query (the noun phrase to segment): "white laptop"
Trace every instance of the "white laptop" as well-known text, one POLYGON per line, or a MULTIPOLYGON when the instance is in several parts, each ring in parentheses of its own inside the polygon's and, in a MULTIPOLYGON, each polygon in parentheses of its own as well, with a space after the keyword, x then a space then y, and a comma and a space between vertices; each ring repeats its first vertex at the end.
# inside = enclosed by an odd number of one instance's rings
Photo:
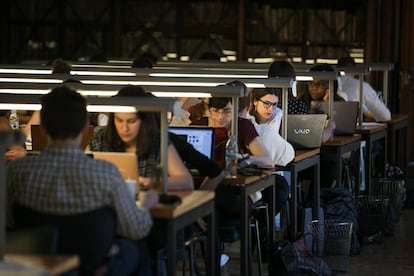
POLYGON ((322 137, 327 117, 327 114, 289 114, 287 117, 287 141, 292 144, 295 149, 317 148, 321 146, 322 137))

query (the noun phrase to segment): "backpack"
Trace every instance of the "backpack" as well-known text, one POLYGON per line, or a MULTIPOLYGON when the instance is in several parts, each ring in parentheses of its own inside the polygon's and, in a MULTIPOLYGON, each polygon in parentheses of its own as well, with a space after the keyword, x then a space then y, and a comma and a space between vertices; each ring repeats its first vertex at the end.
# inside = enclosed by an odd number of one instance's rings
POLYGON ((352 194, 349 190, 342 188, 324 188, 320 190, 321 201, 321 205, 324 211, 324 220, 334 220, 353 223, 351 239, 351 243, 350 254, 352 255, 360 253, 361 249, 361 245, 359 239, 359 229, 358 218, 357 205, 355 200, 352 194))

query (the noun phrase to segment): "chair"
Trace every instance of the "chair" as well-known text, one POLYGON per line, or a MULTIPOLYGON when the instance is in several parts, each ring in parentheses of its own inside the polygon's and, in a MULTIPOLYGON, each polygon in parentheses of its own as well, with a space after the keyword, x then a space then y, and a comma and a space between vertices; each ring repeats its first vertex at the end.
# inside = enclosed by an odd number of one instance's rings
POLYGON ((92 275, 97 268, 103 264, 108 253, 115 239, 116 231, 116 214, 112 207, 107 206, 91 211, 74 215, 56 215, 39 212, 29 208, 18 205, 14 205, 13 210, 17 228, 44 225, 56 225, 58 232, 58 237, 56 254, 77 254, 80 258, 80 271, 81 275, 92 275))
MULTIPOLYGON (((236 219, 223 218, 219 225, 219 232, 220 238, 222 243, 226 242, 228 243, 232 243, 240 239, 240 235, 239 231, 240 227, 240 220, 236 218, 236 219)), ((260 232, 258 220, 254 216, 250 216, 249 224, 250 224, 249 230, 248 240, 250 256, 251 258, 252 250, 252 230, 254 231, 255 237, 255 241, 257 246, 258 264, 259 276, 263 275, 263 269, 261 252, 260 241, 260 236, 259 232, 260 232)))
POLYGON ((200 273, 196 264, 196 260, 195 259, 196 255, 195 248, 196 242, 199 242, 200 244, 201 249, 205 267, 206 267, 207 264, 205 262, 208 237, 203 233, 197 233, 199 232, 195 233, 189 238, 185 241, 185 246, 188 252, 189 260, 189 266, 190 276, 196 275, 200 275, 200 273))
POLYGON ((42 225, 40 226, 28 227, 20 229, 8 231, 7 233, 6 246, 6 253, 17 254, 55 254, 57 250, 57 242, 58 234, 57 227, 53 225, 42 225))

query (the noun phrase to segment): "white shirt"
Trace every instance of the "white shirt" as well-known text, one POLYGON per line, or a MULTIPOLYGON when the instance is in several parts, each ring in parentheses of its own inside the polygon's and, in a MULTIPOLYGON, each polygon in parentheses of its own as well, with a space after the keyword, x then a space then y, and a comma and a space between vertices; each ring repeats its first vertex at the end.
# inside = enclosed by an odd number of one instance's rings
POLYGON ((280 166, 285 166, 294 159, 295 155, 294 149, 291 144, 281 137, 279 133, 280 123, 280 118, 281 117, 277 116, 267 123, 261 124, 256 123, 254 116, 249 116, 249 118, 252 122, 258 132, 259 136, 266 148, 269 152, 274 164, 280 166))
MULTIPOLYGON (((372 114, 376 121, 387 121, 391 119, 391 112, 383 102, 379 98, 377 93, 368 83, 364 81, 363 84, 363 109, 368 111, 372 114)), ((347 101, 359 101, 359 80, 349 76, 345 75, 338 78, 339 90, 347 95, 347 101)))

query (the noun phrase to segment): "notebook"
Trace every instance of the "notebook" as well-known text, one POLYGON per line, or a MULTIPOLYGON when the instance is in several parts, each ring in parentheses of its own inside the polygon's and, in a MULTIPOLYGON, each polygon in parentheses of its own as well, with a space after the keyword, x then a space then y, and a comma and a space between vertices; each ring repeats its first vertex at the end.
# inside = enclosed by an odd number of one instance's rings
POLYGON ((296 149, 317 148, 321 146, 321 142, 324 128, 326 122, 327 116, 326 114, 289 114, 287 117, 287 141, 296 149))
MULTIPOLYGON (((357 122, 359 106, 359 102, 350 102, 335 101, 333 104, 333 116, 336 124, 336 128, 333 135, 340 136, 346 136, 353 135, 355 132, 357 122)), ((328 114, 328 103, 319 101, 311 101, 311 113, 323 113, 328 114)))
POLYGON ((136 183, 138 183, 138 178, 139 176, 137 158, 136 154, 132 153, 122 152, 91 152, 87 154, 92 154, 93 158, 100 160, 105 160, 114 164, 118 169, 124 179, 131 179, 136 180, 136 183))
POLYGON ((187 127, 169 127, 169 131, 183 138, 189 143, 197 150, 201 153, 206 156, 210 159, 214 159, 215 137, 215 129, 210 127, 189 126, 187 127))
MULTIPOLYGON (((42 151, 45 147, 47 145, 48 141, 46 134, 42 131, 40 125, 31 125, 31 131, 32 147, 32 151, 42 151)), ((87 131, 84 135, 81 142, 81 148, 84 149, 87 147, 89 140, 93 137, 94 133, 94 131, 93 126, 89 126, 88 130, 87 131)))

